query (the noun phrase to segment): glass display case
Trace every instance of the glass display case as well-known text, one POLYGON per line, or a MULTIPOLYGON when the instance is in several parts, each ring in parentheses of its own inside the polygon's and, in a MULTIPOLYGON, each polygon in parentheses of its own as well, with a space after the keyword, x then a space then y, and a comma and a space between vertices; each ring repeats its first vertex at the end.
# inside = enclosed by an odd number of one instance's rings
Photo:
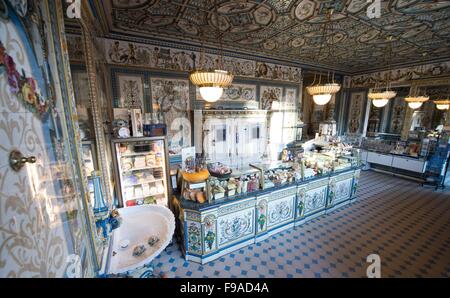
POLYGON ((420 140, 414 139, 409 139, 406 141, 398 141, 384 140, 369 138, 364 138, 361 145, 361 149, 378 152, 380 153, 400 155, 411 157, 427 157, 429 154, 430 142, 430 138, 424 138, 420 140))
POLYGON ((356 156, 337 156, 333 163, 333 171, 335 172, 347 170, 353 167, 359 166, 358 165, 358 157, 356 156))
POLYGON ((328 155, 321 153, 312 152, 308 152, 304 154, 302 161, 302 175, 304 179, 312 178, 312 177, 324 175, 331 173, 333 170, 333 164, 334 158, 328 155))
POLYGON ((169 190, 168 180, 167 146, 165 137, 146 137, 140 138, 117 139, 113 140, 116 158, 115 165, 118 184, 119 207, 125 207, 146 204, 155 204, 168 206, 169 190))
POLYGON ((219 177, 221 176, 215 176, 211 174, 207 181, 208 189, 208 201, 219 200, 225 197, 230 197, 239 195, 243 195, 251 193, 260 189, 261 182, 260 181, 260 170, 250 167, 243 167, 245 168, 233 169, 230 175, 219 177))
POLYGON ((285 185, 293 182, 302 180, 302 173, 301 164, 293 162, 284 162, 277 161, 268 163, 249 164, 260 171, 261 179, 261 189, 267 189, 272 187, 285 185))

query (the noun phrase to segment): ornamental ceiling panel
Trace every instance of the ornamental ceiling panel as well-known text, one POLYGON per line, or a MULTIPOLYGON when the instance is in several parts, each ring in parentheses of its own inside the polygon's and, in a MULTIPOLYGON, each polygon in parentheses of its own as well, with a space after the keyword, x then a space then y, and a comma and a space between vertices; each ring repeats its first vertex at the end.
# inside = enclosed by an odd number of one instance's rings
POLYGON ((155 38, 198 45, 202 42, 209 46, 218 46, 219 34, 226 50, 240 51, 266 57, 287 60, 301 64, 316 65, 348 73, 357 73, 387 68, 386 52, 387 42, 386 37, 390 35, 394 37, 392 44, 394 53, 392 66, 404 66, 433 61, 450 60, 450 1, 438 1, 396 0, 382 1, 380 18, 368 18, 367 9, 370 4, 365 0, 242 0, 104 0, 96 7, 103 10, 101 16, 105 15, 110 34, 154 39, 155 38), (333 32, 323 37, 322 30, 329 8, 333 8, 332 23, 333 32), (217 15, 213 4, 217 3, 217 15))

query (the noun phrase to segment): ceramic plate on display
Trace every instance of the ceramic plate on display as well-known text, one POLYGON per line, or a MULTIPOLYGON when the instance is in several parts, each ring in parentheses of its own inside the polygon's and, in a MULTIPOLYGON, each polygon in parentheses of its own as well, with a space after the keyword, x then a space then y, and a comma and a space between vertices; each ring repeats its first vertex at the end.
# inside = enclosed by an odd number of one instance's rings
POLYGON ((118 132, 118 136, 121 138, 128 138, 130 137, 130 133, 129 129, 125 127, 121 127, 118 132))

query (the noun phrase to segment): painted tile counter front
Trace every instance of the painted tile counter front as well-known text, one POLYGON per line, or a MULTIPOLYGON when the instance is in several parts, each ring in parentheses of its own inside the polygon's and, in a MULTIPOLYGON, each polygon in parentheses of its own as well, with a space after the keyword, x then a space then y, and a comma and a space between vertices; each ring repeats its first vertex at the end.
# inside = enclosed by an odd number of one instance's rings
POLYGON ((361 169, 352 169, 282 187, 267 189, 239 199, 221 201, 202 205, 177 199, 180 206, 179 222, 180 226, 179 232, 182 240, 186 260, 190 260, 204 264, 243 247, 265 239, 274 234, 301 224, 326 212, 350 202, 355 196, 361 169))

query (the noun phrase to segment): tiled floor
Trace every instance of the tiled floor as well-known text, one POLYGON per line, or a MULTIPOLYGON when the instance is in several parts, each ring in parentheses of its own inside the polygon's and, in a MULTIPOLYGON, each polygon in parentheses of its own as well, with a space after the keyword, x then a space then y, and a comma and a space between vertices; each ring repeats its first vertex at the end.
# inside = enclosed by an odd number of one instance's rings
POLYGON ((450 277, 450 191, 435 191, 410 181, 375 172, 363 172, 357 201, 306 223, 302 226, 282 232, 266 240, 231 253, 204 265, 185 261, 177 244, 172 245, 154 261, 155 273, 166 272, 169 277, 359 277, 366 277, 366 258, 369 254, 376 253, 381 257, 381 277, 450 277))

